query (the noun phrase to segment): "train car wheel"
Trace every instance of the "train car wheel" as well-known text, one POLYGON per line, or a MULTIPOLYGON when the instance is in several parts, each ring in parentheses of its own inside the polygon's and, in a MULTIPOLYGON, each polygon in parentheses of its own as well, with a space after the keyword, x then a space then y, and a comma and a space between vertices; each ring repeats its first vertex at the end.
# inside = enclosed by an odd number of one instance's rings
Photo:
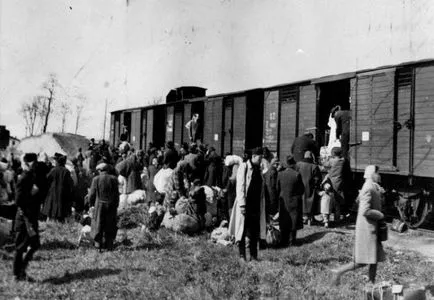
POLYGON ((401 219, 409 228, 414 229, 418 228, 419 226, 423 224, 427 216, 432 209, 432 204, 428 200, 428 199, 421 194, 407 198, 401 196, 399 202, 396 206, 398 210, 401 219))

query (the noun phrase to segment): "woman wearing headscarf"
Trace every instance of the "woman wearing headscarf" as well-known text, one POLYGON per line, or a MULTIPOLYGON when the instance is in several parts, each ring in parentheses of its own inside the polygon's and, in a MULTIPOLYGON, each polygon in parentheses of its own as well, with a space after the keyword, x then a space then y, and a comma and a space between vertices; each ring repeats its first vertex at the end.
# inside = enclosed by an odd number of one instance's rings
POLYGON ((354 258, 353 262, 343 266, 337 270, 333 270, 334 275, 332 285, 338 285, 343 274, 347 272, 364 266, 369 264, 369 280, 374 284, 376 275, 377 265, 378 262, 384 261, 385 257, 384 251, 381 243, 378 238, 378 224, 380 220, 384 219, 384 215, 381 211, 382 205, 382 197, 381 193, 382 189, 379 184, 380 180, 380 176, 378 172, 378 166, 371 165, 366 167, 364 174, 365 182, 359 194, 359 205, 355 233, 355 239, 354 258))

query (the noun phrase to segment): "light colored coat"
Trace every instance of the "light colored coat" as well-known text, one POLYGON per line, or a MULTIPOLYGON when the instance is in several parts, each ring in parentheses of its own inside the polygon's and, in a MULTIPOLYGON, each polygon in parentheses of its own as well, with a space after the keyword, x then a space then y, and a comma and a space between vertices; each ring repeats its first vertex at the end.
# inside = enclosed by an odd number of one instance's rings
MULTIPOLYGON (((253 168, 250 161, 240 164, 237 172, 236 183, 236 198, 233 207, 230 219, 229 230, 230 234, 235 237, 235 239, 237 242, 241 240, 244 232, 244 228, 245 216, 241 212, 241 206, 245 206, 247 200, 246 198, 248 189, 252 178, 253 168)), ((261 194, 260 215, 260 239, 266 239, 266 228, 265 203, 264 199, 261 194)))
POLYGON ((384 261, 384 251, 381 242, 378 241, 377 233, 378 221, 383 218, 381 211, 381 199, 380 186, 371 180, 366 180, 359 194, 359 204, 355 234, 355 263, 366 264, 375 264, 380 261, 384 261))

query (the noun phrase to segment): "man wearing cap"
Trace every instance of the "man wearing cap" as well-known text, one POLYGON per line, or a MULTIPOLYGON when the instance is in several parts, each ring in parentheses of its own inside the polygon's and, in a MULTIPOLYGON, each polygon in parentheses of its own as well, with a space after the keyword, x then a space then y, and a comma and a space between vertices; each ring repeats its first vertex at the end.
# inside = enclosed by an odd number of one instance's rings
POLYGON ((281 234, 281 243, 283 246, 294 245, 296 242, 296 236, 297 230, 303 228, 302 215, 302 196, 304 192, 304 188, 301 176, 295 169, 296 162, 292 156, 287 156, 287 168, 278 174, 277 185, 277 192, 279 196, 279 219, 281 234))
POLYGON ((19 176, 16 188, 16 195, 15 199, 17 207, 17 211, 15 221, 15 228, 16 236, 15 240, 16 250, 13 266, 13 273, 16 280, 23 280, 34 281, 26 275, 26 269, 35 252, 40 246, 38 223, 38 219, 42 200, 46 189, 44 182, 45 178, 37 178, 38 173, 37 166, 37 155, 34 153, 27 153, 23 156, 22 163, 23 173, 19 176))
POLYGON ((260 168, 260 164, 262 159, 262 148, 255 148, 252 152, 252 156, 246 162, 241 164, 237 172, 236 187, 236 198, 232 212, 229 228, 231 234, 235 235, 235 239, 238 244, 240 257, 245 260, 246 258, 246 245, 249 249, 251 260, 257 260, 258 256, 258 243, 260 238, 265 240, 266 236, 265 200, 262 196, 262 176, 260 168))
POLYGON ((117 209, 119 205, 119 193, 117 177, 108 173, 109 167, 106 163, 102 163, 97 166, 97 170, 101 173, 95 177, 92 182, 89 194, 90 207, 95 206, 93 221, 92 219, 92 234, 95 242, 95 246, 100 250, 104 248, 111 250, 113 247, 113 243, 116 237, 116 233, 117 229, 116 225, 117 209))

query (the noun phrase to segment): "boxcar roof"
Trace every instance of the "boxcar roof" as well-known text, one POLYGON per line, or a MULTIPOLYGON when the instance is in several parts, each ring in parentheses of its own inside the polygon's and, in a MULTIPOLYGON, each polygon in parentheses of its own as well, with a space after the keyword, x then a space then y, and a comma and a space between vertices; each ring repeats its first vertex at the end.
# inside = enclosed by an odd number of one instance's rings
MULTIPOLYGON (((180 102, 192 102, 201 101, 208 98, 213 98, 230 96, 242 94, 253 91, 258 90, 268 90, 277 89, 281 87, 292 85, 313 84, 321 83, 340 80, 345 79, 353 78, 359 74, 364 73, 375 71, 379 71, 383 69, 387 69, 399 67, 403 67, 413 65, 421 65, 425 64, 434 63, 434 58, 427 59, 423 59, 415 61, 404 62, 399 64, 389 65, 379 66, 381 67, 363 69, 352 72, 341 73, 333 75, 329 75, 286 83, 260 88, 249 89, 225 93, 216 94, 203 97, 188 99, 171 103, 169 104, 174 104, 180 102)), ((132 111, 140 109, 149 109, 161 106, 165 106, 168 104, 165 103, 161 104, 136 107, 117 110, 110 113, 127 112, 132 111)), ((195 86, 187 86, 190 87, 197 87, 195 86)))

